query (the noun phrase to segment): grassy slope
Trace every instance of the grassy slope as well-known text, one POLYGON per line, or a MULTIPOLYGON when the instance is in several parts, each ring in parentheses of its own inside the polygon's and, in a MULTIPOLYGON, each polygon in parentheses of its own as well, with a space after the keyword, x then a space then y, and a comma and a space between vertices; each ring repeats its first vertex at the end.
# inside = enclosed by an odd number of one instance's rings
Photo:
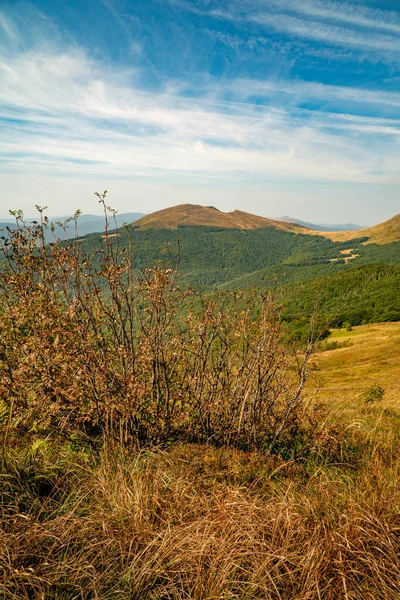
POLYGON ((352 346, 320 353, 315 358, 318 368, 309 384, 308 393, 314 396, 316 377, 323 386, 316 398, 323 400, 328 414, 317 415, 318 428, 309 443, 299 440, 298 461, 291 455, 278 457, 205 446, 175 445, 167 451, 123 451, 110 447, 99 454, 73 441, 54 447, 50 441, 28 443, 10 436, 1 456, 0 495, 0 595, 10 600, 25 598, 72 600, 76 598, 96 598, 122 600, 210 600, 221 598, 232 600, 376 600, 397 600, 400 594, 400 401, 400 367, 397 360, 400 346, 400 323, 358 327, 351 332, 337 330, 327 342, 351 340, 352 346), (387 391, 382 403, 366 404, 360 393, 376 382, 387 391))
MULTIPOLYGON (((335 332, 325 343, 350 339, 352 346, 319 353, 315 358, 320 369, 314 373, 325 386, 317 397, 323 400, 327 414, 310 415, 317 429, 304 438, 294 429, 292 441, 275 456, 194 445, 175 445, 166 451, 121 450, 110 445, 101 452, 92 449, 76 436, 53 445, 50 439, 38 441, 33 434, 25 440, 9 431, 0 458, 0 596, 12 600, 28 599, 71 600, 78 598, 129 600, 304 600, 397 600, 400 595, 400 455, 399 368, 396 360, 399 353, 400 329, 396 323, 335 332), (381 402, 366 404, 361 395, 370 384, 381 384, 387 394, 381 402)), ((314 395, 315 388, 310 380, 308 391, 314 395)))
MULTIPOLYGON (((354 231, 338 232, 323 232, 322 235, 334 241, 345 241, 350 240, 356 237, 365 236, 369 238, 367 244, 371 243, 380 244, 387 244, 393 242, 400 241, 400 214, 398 214, 387 221, 366 229, 354 231)), ((321 232, 314 232, 319 236, 321 232)))
POLYGON ((278 221, 237 210, 227 213, 222 212, 214 207, 205 207, 200 205, 182 204, 162 210, 147 215, 136 222, 135 226, 139 229, 143 230, 148 229, 170 229, 175 230, 180 226, 200 226, 224 228, 228 229, 251 230, 262 228, 268 228, 299 233, 306 233, 307 229, 295 223, 278 221))
POLYGON ((337 349, 322 351, 317 354, 314 361, 317 367, 309 384, 309 390, 319 387, 316 398, 321 399, 338 401, 342 403, 362 403, 362 396, 371 386, 380 385, 384 390, 384 401, 400 409, 400 323, 382 323, 378 324, 359 326, 350 331, 344 329, 334 330, 331 336, 322 344, 322 348, 337 341, 339 347, 337 349))
MULTIPOLYGON (((344 428, 342 415, 332 413, 320 420, 312 450, 299 460, 204 446, 176 445, 167 452, 158 450, 138 453, 109 450, 98 455, 68 446, 53 448, 49 442, 4 451, 0 487, 0 593, 9 600, 24 598, 146 600, 230 599, 235 600, 365 600, 397 600, 400 593, 400 510, 399 411, 398 398, 393 397, 390 412, 362 403, 344 388, 339 397, 352 401, 352 411, 346 410, 347 423, 344 428)), ((345 356, 337 351, 334 367, 327 352, 317 357, 331 388, 340 385, 336 369, 351 365, 356 374, 351 385, 365 385, 355 349, 361 350, 365 327, 355 331, 353 353, 345 356)), ((369 359, 374 361, 371 342, 382 344, 379 354, 394 350, 400 331, 387 324, 385 332, 379 328, 369 329, 369 359)))
POLYGON ((308 233, 312 235, 323 236, 337 242, 345 242, 361 237, 369 238, 367 243, 384 244, 400 241, 400 213, 387 221, 366 229, 354 231, 324 232, 309 230, 298 224, 293 222, 276 221, 241 211, 236 210, 228 213, 224 213, 215 208, 189 204, 182 204, 147 215, 137 222, 137 226, 142 229, 152 228, 157 229, 177 229, 178 225, 197 226, 211 226, 242 229, 253 229, 267 227, 298 233, 308 233))

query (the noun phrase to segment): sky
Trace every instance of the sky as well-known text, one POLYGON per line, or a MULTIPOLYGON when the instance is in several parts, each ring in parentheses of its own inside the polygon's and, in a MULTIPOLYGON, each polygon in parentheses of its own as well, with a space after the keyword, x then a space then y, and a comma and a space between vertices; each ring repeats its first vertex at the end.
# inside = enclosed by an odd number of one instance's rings
POLYGON ((120 212, 150 212, 185 202, 214 206, 225 211, 239 209, 269 217, 288 215, 312 222, 352 222, 369 225, 388 219, 400 211, 400 0, 69 0, 0 0, 0 217, 7 217, 9 209, 21 208, 29 216, 34 215, 34 205, 47 206, 48 216, 71 214, 77 208, 86 213, 101 213, 94 192, 109 189, 108 203, 120 212))

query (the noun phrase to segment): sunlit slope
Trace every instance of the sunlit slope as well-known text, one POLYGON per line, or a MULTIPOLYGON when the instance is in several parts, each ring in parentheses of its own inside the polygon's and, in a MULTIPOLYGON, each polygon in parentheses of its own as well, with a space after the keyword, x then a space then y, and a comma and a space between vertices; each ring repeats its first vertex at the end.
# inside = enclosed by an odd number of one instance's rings
MULTIPOLYGON (((305 281, 318 277, 335 274, 353 267, 371 264, 400 264, 400 241, 382 244, 363 244, 369 238, 361 232, 353 232, 351 241, 330 239, 331 234, 327 235, 309 230, 294 224, 275 221, 240 211, 224 213, 215 208, 188 204, 184 204, 150 214, 135 222, 128 229, 120 228, 118 238, 119 248, 130 247, 133 253, 135 266, 140 269, 158 259, 167 258, 166 247, 175 258, 180 251, 180 271, 187 283, 199 289, 231 289, 269 286, 276 278, 279 285, 305 281)), ((96 252, 104 243, 104 235, 97 234, 83 238, 84 246, 96 252)), ((379 232, 391 230, 393 239, 397 219, 392 219, 390 223, 373 228, 377 237, 379 232)))
POLYGON ((231 212, 225 213, 213 207, 205 207, 200 205, 182 204, 162 210, 153 213, 142 218, 135 223, 135 227, 141 230, 148 229, 170 229, 174 230, 181 226, 198 226, 217 227, 227 229, 252 230, 263 228, 272 228, 285 231, 307 233, 307 229, 294 223, 288 223, 281 221, 277 221, 237 210, 231 212))
POLYGON ((311 230, 296 223, 274 220, 237 210, 225 213, 211 206, 207 207, 199 205, 182 204, 146 215, 135 223, 135 227, 141 230, 152 229, 165 229, 174 230, 182 226, 197 226, 216 227, 226 229, 251 230, 265 228, 271 228, 283 231, 312 235, 323 236, 333 241, 342 243, 356 239, 364 238, 364 244, 374 244, 383 245, 400 241, 400 213, 387 221, 369 228, 352 231, 324 232, 311 230))
POLYGON ((387 221, 372 227, 365 229, 354 231, 325 232, 315 231, 315 235, 322 235, 334 241, 341 242, 354 239, 354 238, 367 237, 368 239, 365 243, 367 244, 372 243, 381 245, 400 241, 400 213, 387 221))
POLYGON ((315 368, 308 382, 308 392, 316 395, 316 399, 344 402, 356 402, 365 403, 368 390, 379 385, 384 391, 382 401, 387 400, 400 406, 400 322, 365 325, 356 327, 349 331, 345 329, 334 330, 332 334, 322 345, 329 348, 337 343, 338 348, 318 352, 315 358, 315 368))

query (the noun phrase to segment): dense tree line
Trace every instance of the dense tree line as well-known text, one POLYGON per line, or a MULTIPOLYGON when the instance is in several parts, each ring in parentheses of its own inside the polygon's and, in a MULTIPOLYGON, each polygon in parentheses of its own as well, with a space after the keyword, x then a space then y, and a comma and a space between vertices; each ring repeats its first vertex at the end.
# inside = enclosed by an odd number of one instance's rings
POLYGON ((354 326, 368 323, 400 320, 400 267, 396 265, 384 264, 371 264, 358 267, 330 276, 323 277, 282 288, 281 297, 284 308, 284 319, 288 324, 293 337, 301 337, 308 327, 309 319, 313 312, 316 301, 318 314, 321 321, 331 327, 342 327, 346 325, 354 326))
MULTIPOLYGON (((158 229, 138 230, 134 226, 127 229, 121 228, 115 242, 121 248, 130 245, 135 259, 135 265, 139 269, 165 256, 165 249, 169 250, 173 256, 178 256, 178 244, 180 248, 180 270, 188 284, 198 289, 207 290, 217 287, 221 289, 233 289, 269 285, 277 276, 279 284, 287 284, 307 280, 315 277, 337 273, 362 263, 400 263, 400 242, 379 246, 374 244, 362 245, 366 238, 337 243, 321 236, 296 234, 271 228, 250 230, 225 229, 213 227, 195 227, 181 226, 176 230, 158 229), (350 249, 357 256, 346 263, 341 251, 350 249)), ((100 249, 103 239, 101 234, 94 234, 81 239, 87 250, 100 249)))

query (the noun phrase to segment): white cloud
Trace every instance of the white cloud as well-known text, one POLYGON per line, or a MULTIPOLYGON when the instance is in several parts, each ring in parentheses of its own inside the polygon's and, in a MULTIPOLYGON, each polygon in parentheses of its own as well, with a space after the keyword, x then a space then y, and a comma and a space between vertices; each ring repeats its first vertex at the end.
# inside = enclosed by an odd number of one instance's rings
POLYGON ((272 7, 281 11, 286 9, 296 13, 349 24, 354 26, 386 31, 400 35, 400 21, 398 13, 391 11, 371 8, 357 4, 338 1, 322 0, 303 0, 299 3, 298 0, 268 0, 268 2, 261 0, 258 5, 264 7, 272 7))
POLYGON ((371 112, 378 105, 400 113, 400 93, 324 85, 319 83, 281 80, 259 81, 249 79, 217 80, 206 77, 195 87, 181 81, 170 81, 158 92, 146 92, 139 85, 135 69, 112 68, 90 58, 82 48, 50 41, 21 49, 23 39, 10 20, 8 27, 18 39, 12 44, 4 44, 0 53, 0 118, 4 119, 0 139, 0 155, 3 173, 19 173, 23 176, 79 176, 88 178, 183 182, 198 186, 211 181, 218 185, 228 182, 276 179, 286 180, 383 184, 400 183, 398 168, 400 120, 351 115, 351 106, 360 106, 371 112), (309 100, 318 101, 325 109, 309 111, 297 108, 309 100))
POLYGON ((272 175, 339 181, 385 182, 399 179, 394 165, 383 158, 398 148, 399 121, 395 120, 356 118, 350 115, 342 117, 315 111, 311 114, 294 108, 299 101, 310 97, 323 99, 334 98, 339 102, 386 103, 400 108, 400 94, 326 86, 317 83, 263 82, 237 80, 211 85, 202 90, 202 99, 190 99, 165 92, 146 93, 131 84, 126 72, 111 73, 101 65, 88 59, 83 50, 74 50, 49 55, 32 51, 3 60, 0 65, 3 84, 0 90, 1 115, 6 118, 19 118, 3 127, 0 149, 10 168, 32 168, 56 172, 105 173, 127 177, 190 174, 197 177, 230 177, 243 174, 272 175), (220 99, 228 88, 240 101, 251 95, 279 94, 287 99, 280 109, 237 102, 225 102, 220 99), (376 172, 376 152, 365 143, 366 137, 379 133, 387 139, 378 145, 382 155, 380 173, 376 172))
POLYGON ((378 54, 382 61, 393 62, 400 53, 400 18, 397 12, 369 8, 358 4, 329 0, 239 0, 227 2, 212 3, 205 1, 199 6, 184 0, 168 0, 173 4, 178 5, 198 14, 206 15, 219 20, 257 24, 266 30, 272 30, 305 40, 315 41, 344 48, 353 48, 363 53, 366 57, 378 54))
POLYGON ((18 35, 10 19, 7 18, 5 14, 0 13, 0 30, 2 30, 8 38, 15 42, 16 41, 18 40, 18 35))
POLYGON ((340 27, 330 24, 307 20, 290 16, 284 13, 266 13, 249 14, 246 19, 260 25, 272 28, 280 32, 285 32, 303 38, 347 47, 352 46, 383 51, 399 52, 399 38, 394 36, 384 35, 368 32, 361 32, 357 30, 340 27))
POLYGON ((261 99, 268 98, 273 94, 281 94, 282 98, 286 97, 286 104, 296 104, 305 100, 319 101, 334 104, 337 108, 342 109, 344 104, 351 103, 366 107, 392 108, 396 110, 400 107, 400 93, 374 89, 324 84, 315 81, 287 80, 256 80, 243 78, 214 83, 214 87, 218 90, 227 89, 235 93, 238 99, 243 100, 254 97, 261 99))

